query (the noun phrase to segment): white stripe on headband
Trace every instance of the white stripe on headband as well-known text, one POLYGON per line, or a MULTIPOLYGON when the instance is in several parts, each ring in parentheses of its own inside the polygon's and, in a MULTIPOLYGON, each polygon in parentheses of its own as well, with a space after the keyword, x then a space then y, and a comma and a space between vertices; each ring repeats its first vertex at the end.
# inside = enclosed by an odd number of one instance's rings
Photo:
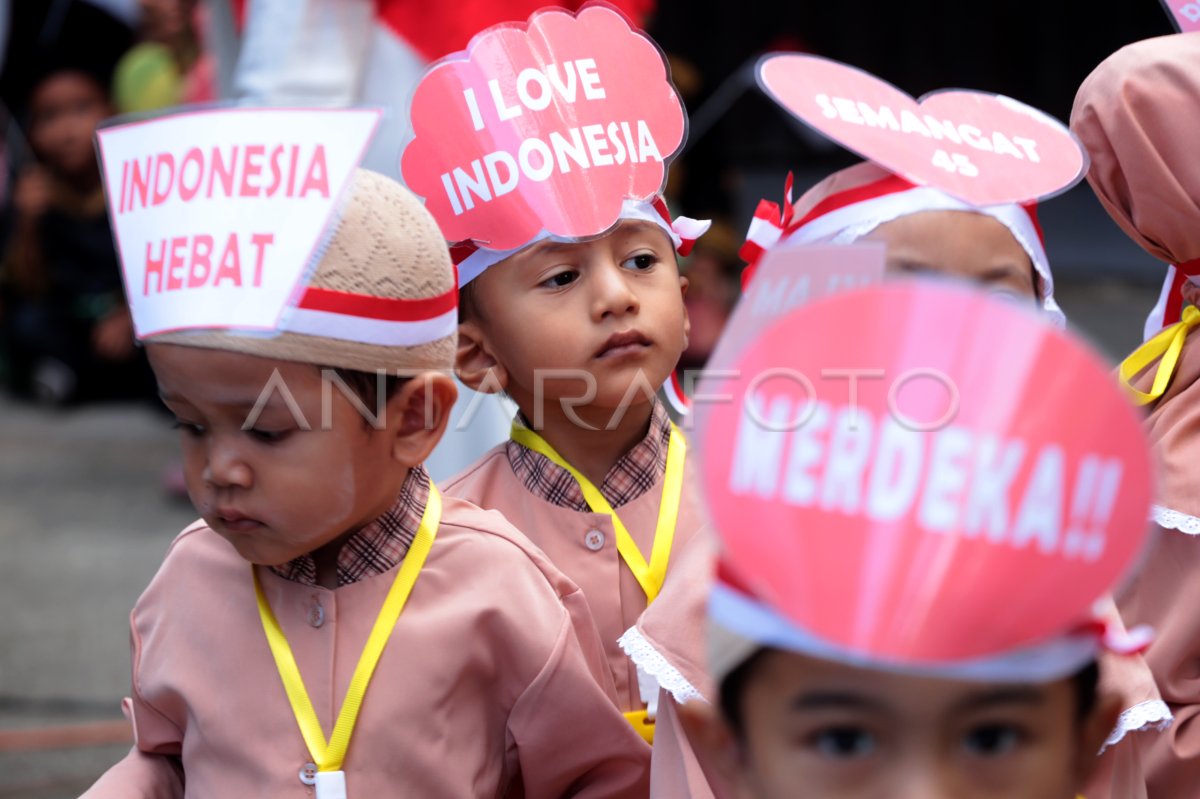
POLYGON ((1004 224, 1029 256, 1042 282, 1041 297, 1043 309, 1058 327, 1065 327, 1065 316, 1054 298, 1054 283, 1047 256, 1036 228, 1028 212, 1019 205, 1007 204, 980 207, 968 204, 933 187, 918 186, 902 191, 889 193, 841 207, 813 219, 787 236, 786 241, 804 244, 832 243, 849 244, 867 235, 880 225, 914 213, 944 210, 968 211, 987 215, 1004 224))
POLYGON ((282 327, 287 332, 382 346, 416 346, 451 336, 456 334, 458 325, 457 310, 452 310, 433 318, 417 321, 395 321, 353 316, 294 307, 282 327))
MULTIPOLYGON (((711 222, 707 220, 696 220, 681 216, 670 222, 648 201, 626 200, 623 204, 619 219, 639 220, 653 223, 666 233, 677 250, 685 243, 693 241, 709 229, 711 222)), ((507 250, 491 250, 480 247, 457 264, 459 285, 463 286, 473 280, 489 267, 541 241, 552 241, 558 243, 573 243, 580 239, 553 235, 544 230, 519 247, 507 250)))
POLYGON ((374 296, 310 286, 304 292, 296 305, 288 310, 279 327, 280 331, 382 346, 416 346, 454 335, 457 329, 457 289, 450 289, 442 294, 424 298, 399 298, 374 296))
MULTIPOLYGON (((710 622, 740 637, 756 642, 765 647, 781 649, 862 668, 977 682, 1024 683, 1047 683, 1072 675, 1096 658, 1101 648, 1098 636, 1088 633, 1065 635, 1035 646, 983 658, 951 663, 931 665, 889 663, 830 644, 799 628, 768 607, 718 582, 711 589, 708 610, 710 622)), ((727 673, 737 666, 732 663, 725 663, 727 673)), ((713 675, 719 679, 727 675, 713 675)))

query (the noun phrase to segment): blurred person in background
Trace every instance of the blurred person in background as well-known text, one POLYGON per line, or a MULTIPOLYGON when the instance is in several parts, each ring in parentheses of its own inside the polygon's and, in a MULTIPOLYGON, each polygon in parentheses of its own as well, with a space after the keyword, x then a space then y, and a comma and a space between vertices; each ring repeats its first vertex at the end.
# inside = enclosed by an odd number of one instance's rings
POLYGON ((90 66, 47 52, 31 83, 24 129, 35 161, 21 168, 13 189, 10 233, 0 261, 0 315, 12 389, 51 403, 145 395, 150 386, 143 356, 134 346, 132 321, 124 303, 121 279, 92 142, 97 125, 112 113, 105 76, 90 66))
POLYGON ((697 242, 693 251, 683 266, 683 274, 689 279, 689 289, 684 299, 691 325, 688 344, 679 362, 678 371, 701 369, 710 357, 740 294, 740 278, 742 263, 737 254, 740 241, 729 225, 715 222, 705 236, 697 242))
POLYGON ((138 32, 141 41, 130 49, 117 65, 113 79, 113 102, 117 113, 145 112, 177 105, 210 102, 217 98, 216 74, 214 57, 203 48, 204 6, 196 0, 138 0, 139 17, 138 32))

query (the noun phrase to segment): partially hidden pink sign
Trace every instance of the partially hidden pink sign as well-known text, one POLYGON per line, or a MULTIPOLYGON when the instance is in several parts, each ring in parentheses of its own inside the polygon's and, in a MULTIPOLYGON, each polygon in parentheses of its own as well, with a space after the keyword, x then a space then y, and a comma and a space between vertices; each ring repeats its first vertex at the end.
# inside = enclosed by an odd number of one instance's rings
POLYGON ((883 279, 886 263, 886 249, 881 243, 863 243, 851 245, 800 245, 785 242, 766 251, 757 267, 754 280, 750 282, 723 331, 705 370, 720 371, 730 367, 745 347, 781 318, 801 306, 843 291, 859 289, 883 279))
POLYGON ((958 89, 934 92, 916 100, 890 84, 856 68, 816 56, 789 53, 766 56, 759 64, 758 77, 763 90, 794 116, 850 150, 918 184, 931 185, 974 205, 1032 201, 1055 195, 1079 182, 1089 166, 1084 150, 1066 126, 1038 110, 1005 96, 958 89))
POLYGON ((469 241, 501 251, 521 246, 544 231, 568 238, 600 234, 617 222, 624 199, 647 199, 662 189, 667 160, 683 145, 687 120, 659 49, 612 7, 592 4, 576 14, 550 8, 535 13, 527 23, 496 26, 474 37, 467 51, 435 64, 416 88, 411 111, 414 135, 400 159, 405 183, 425 200, 449 241, 469 241))
POLYGON ((1163 6, 1171 17, 1178 30, 1182 32, 1200 31, 1200 0, 1162 0, 1163 6))
POLYGON ((1117 586, 1146 542, 1152 478, 1148 447, 1137 416, 1103 364, 1087 347, 1025 309, 961 287, 925 282, 888 282, 801 307, 761 334, 735 362, 740 375, 728 386, 732 401, 714 406, 699 434, 704 443, 703 483, 728 566, 740 582, 806 632, 841 650, 900 664, 954 662, 1013 651, 1058 635, 1089 618, 1093 602, 1117 586))

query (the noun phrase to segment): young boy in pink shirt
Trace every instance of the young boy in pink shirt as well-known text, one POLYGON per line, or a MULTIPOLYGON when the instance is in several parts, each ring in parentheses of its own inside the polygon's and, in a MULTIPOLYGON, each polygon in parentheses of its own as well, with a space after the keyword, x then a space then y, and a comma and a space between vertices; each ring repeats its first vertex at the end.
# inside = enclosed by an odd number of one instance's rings
MULTIPOLYGON (((143 337, 162 397, 180 427, 188 491, 203 518, 182 532, 132 613, 133 695, 124 705, 135 731, 135 748, 86 794, 89 798, 144 796, 312 796, 325 799, 374 796, 471 797, 644 796, 649 750, 612 706, 599 678, 606 668, 580 591, 503 518, 437 491, 421 464, 443 433, 456 393, 452 379, 456 291, 452 266, 435 223, 414 196, 390 178, 354 169, 318 263, 293 294, 275 330, 167 329, 143 337)), ((143 286, 126 234, 118 223, 129 286, 143 286)), ((263 128, 256 137, 290 142, 289 131, 263 128)), ((235 125, 251 111, 238 109, 224 124, 235 125)), ((328 139, 318 145, 333 154, 338 145, 328 139)), ((331 166, 323 179, 338 186, 331 166)))
POLYGON ((477 35, 469 50, 432 68, 412 101, 416 137, 403 155, 402 171, 453 240, 461 290, 457 374, 475 391, 507 394, 519 408, 510 439, 442 486, 446 493, 502 512, 583 590, 608 656, 614 701, 646 739, 651 739, 658 685, 624 655, 617 641, 656 597, 673 564, 704 527, 683 436, 655 394, 670 377, 686 344, 689 329, 676 253, 685 252, 708 224, 671 218, 660 193, 667 158, 683 143, 684 115, 657 48, 610 7, 595 5, 575 15, 553 10, 536 13, 523 28, 505 25, 477 35), (486 161, 503 182, 507 162, 516 188, 482 190, 457 163, 472 163, 482 177, 486 161), (558 149, 542 165, 554 172, 532 177, 538 147, 558 149), (525 50, 551 61, 544 80, 523 58, 525 50), (631 137, 634 124, 615 121, 637 117, 642 143, 653 140, 657 159, 631 137), (563 100, 546 108, 536 92, 558 92, 563 100), (471 157, 527 136, 521 146, 471 157), (504 109, 495 119, 485 97, 504 109))

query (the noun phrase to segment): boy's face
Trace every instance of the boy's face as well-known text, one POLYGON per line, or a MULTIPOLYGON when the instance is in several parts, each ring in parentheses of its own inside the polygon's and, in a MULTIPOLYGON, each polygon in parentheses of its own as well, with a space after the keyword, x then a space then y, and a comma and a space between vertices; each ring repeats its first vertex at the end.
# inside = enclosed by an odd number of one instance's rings
POLYGON ((736 737, 726 731, 724 763, 748 798, 768 799, 1074 799, 1116 715, 1116 707, 1099 708, 1083 721, 1078 718, 1076 688, 1071 678, 1047 684, 983 684, 866 670, 769 649, 752 665, 741 699, 743 735, 736 737))
POLYGON ((926 211, 905 216, 878 226, 864 240, 883 242, 887 248, 887 273, 892 274, 932 274, 956 277, 975 282, 990 290, 1034 301, 1039 299, 1032 262, 1028 254, 1004 224, 987 215, 963 211, 926 211))
POLYGON ((488 269, 475 280, 476 314, 462 324, 463 340, 474 340, 496 365, 495 375, 530 419, 537 396, 552 401, 583 396, 591 384, 597 393, 583 404, 605 409, 648 401, 673 371, 687 342, 688 322, 682 296, 688 282, 679 275, 672 243, 662 230, 648 222, 625 220, 603 239, 574 244, 539 243, 488 269))
POLYGON ((315 366, 214 350, 166 344, 149 344, 147 350, 163 400, 180 426, 186 483, 191 500, 207 524, 253 564, 278 565, 314 551, 362 527, 391 507, 410 465, 395 458, 395 411, 390 400, 383 430, 371 426, 335 384, 323 409, 322 374, 315 366), (270 396, 255 419, 252 412, 263 396, 270 396), (265 390, 277 370, 273 388, 265 390))
POLYGON ((96 168, 92 139, 97 127, 110 113, 109 103, 103 89, 94 79, 80 72, 64 71, 50 74, 35 90, 31 100, 30 141, 34 150, 55 172, 70 178, 77 177, 96 168))

